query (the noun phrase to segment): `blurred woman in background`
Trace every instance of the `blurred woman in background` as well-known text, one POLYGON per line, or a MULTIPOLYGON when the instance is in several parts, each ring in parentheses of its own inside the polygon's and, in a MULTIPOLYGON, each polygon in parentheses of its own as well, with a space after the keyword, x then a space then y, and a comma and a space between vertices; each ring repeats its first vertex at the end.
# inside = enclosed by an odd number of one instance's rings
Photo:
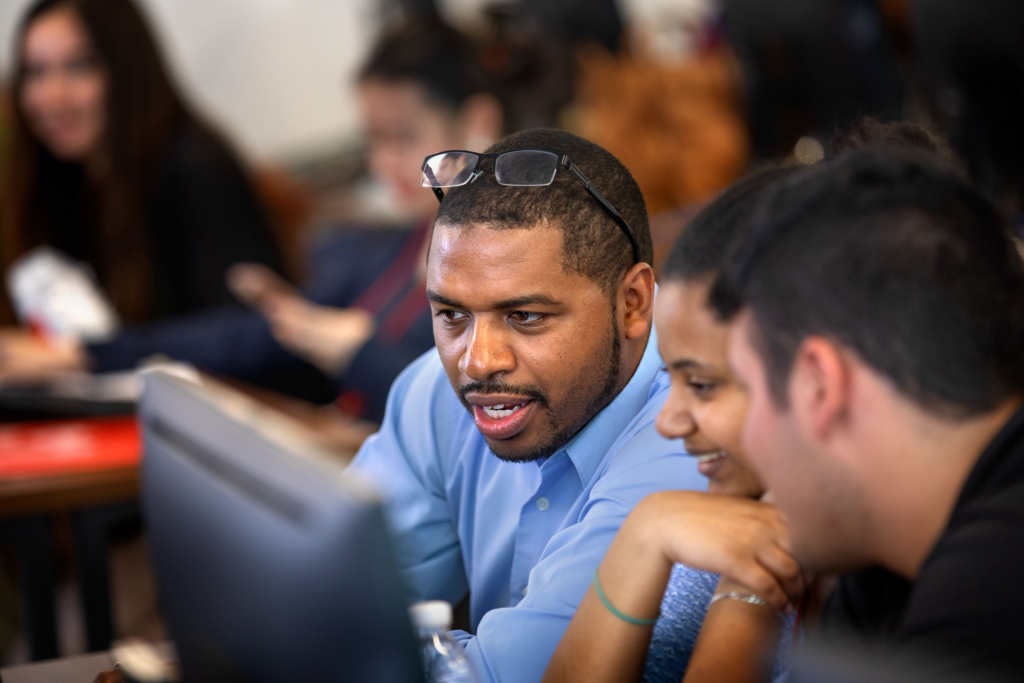
POLYGON ((406 365, 433 346, 432 323, 424 286, 426 244, 438 202, 431 190, 420 186, 420 167, 426 155, 446 149, 483 150, 504 133, 504 108, 489 72, 481 66, 480 46, 467 36, 435 19, 410 20, 383 35, 359 75, 358 92, 367 140, 370 172, 396 207, 408 216, 408 223, 396 229, 348 227, 312 250, 305 270, 310 274, 299 290, 292 289, 268 269, 248 267, 236 271, 232 279, 241 295, 258 309, 218 309, 157 324, 128 326, 111 341, 80 346, 73 363, 68 363, 55 348, 37 342, 14 349, 0 340, 0 380, 32 377, 67 369, 118 370, 131 368, 154 352, 192 363, 200 369, 325 403, 340 394, 339 406, 351 415, 379 422, 391 382, 406 365))
POLYGON ((229 303, 233 299, 223 279, 228 266, 239 261, 257 261, 276 269, 280 264, 278 249, 267 218, 254 189, 232 150, 190 111, 174 87, 144 19, 131 0, 38 0, 28 9, 18 33, 13 88, 14 118, 2 193, 2 262, 5 267, 36 246, 48 245, 90 266, 122 320, 144 321, 229 303))

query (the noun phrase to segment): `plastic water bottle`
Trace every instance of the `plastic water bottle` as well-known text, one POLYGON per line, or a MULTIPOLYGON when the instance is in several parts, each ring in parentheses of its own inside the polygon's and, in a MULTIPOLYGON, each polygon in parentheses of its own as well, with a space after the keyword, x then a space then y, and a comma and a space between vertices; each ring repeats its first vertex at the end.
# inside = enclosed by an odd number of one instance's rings
POLYGON ((412 623, 418 634, 427 683, 478 683, 478 679, 460 644, 449 635, 452 621, 452 607, 447 601, 423 601, 412 605, 409 610, 412 623))

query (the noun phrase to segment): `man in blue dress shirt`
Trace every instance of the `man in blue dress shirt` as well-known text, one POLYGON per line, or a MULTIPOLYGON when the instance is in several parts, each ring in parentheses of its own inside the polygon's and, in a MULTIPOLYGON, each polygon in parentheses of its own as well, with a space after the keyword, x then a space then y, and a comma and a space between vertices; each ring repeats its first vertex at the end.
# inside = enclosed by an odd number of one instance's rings
POLYGON ((541 150, 555 153, 478 159, 449 157, 436 163, 437 184, 455 185, 440 175, 463 164, 468 184, 450 188, 440 207, 428 255, 427 290, 433 313, 436 347, 404 370, 392 387, 381 431, 365 443, 352 466, 369 476, 385 493, 401 569, 415 599, 445 599, 455 604, 470 592, 473 635, 458 633, 482 681, 538 681, 611 541, 630 510, 647 494, 666 489, 704 488, 705 484, 679 442, 663 440, 653 424, 669 389, 652 327, 654 283, 651 240, 642 193, 625 167, 602 148, 562 131, 534 130, 508 137, 488 151, 541 150), (587 192, 587 178, 600 193, 587 192), (509 186, 530 180, 535 186, 509 186))

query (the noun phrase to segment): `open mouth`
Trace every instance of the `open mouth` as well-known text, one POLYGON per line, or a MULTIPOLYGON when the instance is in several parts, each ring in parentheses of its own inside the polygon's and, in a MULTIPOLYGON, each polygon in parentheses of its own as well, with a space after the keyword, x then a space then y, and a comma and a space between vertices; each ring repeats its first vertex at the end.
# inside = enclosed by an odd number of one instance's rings
POLYGON ((485 437, 493 439, 508 439, 518 434, 526 426, 526 422, 534 406, 534 401, 530 399, 524 399, 514 402, 506 399, 502 402, 486 405, 474 404, 474 420, 477 427, 485 437))
POLYGON ((499 404, 492 406, 481 406, 485 414, 492 420, 501 420, 512 415, 523 407, 524 403, 518 404, 499 404))
POLYGON ((705 477, 712 478, 725 462, 728 456, 726 450, 720 450, 716 451, 703 453, 696 453, 690 454, 697 459, 697 468, 699 473, 705 477))

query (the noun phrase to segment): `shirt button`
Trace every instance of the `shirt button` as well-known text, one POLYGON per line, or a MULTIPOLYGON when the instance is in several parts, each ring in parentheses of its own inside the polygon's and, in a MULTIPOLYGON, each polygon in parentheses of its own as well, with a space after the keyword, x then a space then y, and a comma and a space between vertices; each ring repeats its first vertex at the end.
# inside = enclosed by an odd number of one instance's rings
POLYGON ((527 595, 527 586, 524 586, 522 590, 522 593, 524 597, 527 595))
POLYGON ((536 505, 539 510, 544 511, 548 509, 550 505, 549 500, 545 497, 541 497, 536 501, 536 505))

